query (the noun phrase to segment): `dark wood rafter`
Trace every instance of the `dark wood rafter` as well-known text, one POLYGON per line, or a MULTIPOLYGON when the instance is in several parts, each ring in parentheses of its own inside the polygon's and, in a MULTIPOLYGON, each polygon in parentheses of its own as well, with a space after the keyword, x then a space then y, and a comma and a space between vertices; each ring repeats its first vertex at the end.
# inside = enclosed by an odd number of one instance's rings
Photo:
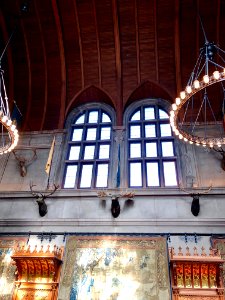
POLYGON ((179 0, 175 0, 175 40, 174 38, 175 44, 175 61, 176 79, 176 88, 177 96, 180 91, 181 91, 182 87, 181 82, 181 75, 180 56, 180 17, 180 2, 179 0))
POLYGON ((123 92, 122 75, 121 56, 120 34, 119 29, 119 22, 118 11, 117 0, 112 0, 112 9, 113 17, 114 31, 115 49, 116 63, 117 83, 118 91, 117 108, 118 106, 117 113, 117 125, 122 125, 123 119, 123 114, 122 116, 123 108, 123 92))
MULTIPOLYGON (((8 60, 8 64, 9 82, 9 92, 7 96, 8 96, 9 100, 9 105, 11 104, 13 99, 14 99, 14 88, 13 90, 14 82, 14 71, 12 58, 12 54, 11 47, 7 47, 7 52, 3 55, 7 55, 8 60)), ((3 38, 5 42, 5 46, 10 36, 7 32, 6 26, 2 15, 1 10, 0 11, 0 23, 2 30, 3 34, 3 38)), ((0 67, 2 67, 1 64, 0 67)), ((1 52, 0 54, 1 56, 1 52)), ((4 59, 4 56, 3 57, 4 59)))
POLYGON ((44 66, 43 70, 44 76, 44 102, 42 119, 40 121, 40 130, 43 130, 44 123, 47 109, 48 93, 48 74, 47 61, 47 57, 45 44, 43 36, 43 32, 41 24, 40 16, 38 11, 36 2, 34 2, 34 6, 37 18, 37 21, 40 33, 41 41, 41 46, 43 54, 44 66))
POLYGON ((154 0, 154 27, 155 43, 155 59, 156 75, 156 81, 159 82, 159 73, 158 56, 158 44, 157 40, 158 42, 157 27, 157 0, 154 0))
POLYGON ((92 0, 93 5, 94 17, 96 32, 97 51, 98 66, 99 82, 99 86, 102 87, 102 76, 101 59, 100 46, 99 37, 99 33, 97 17, 96 13, 96 9, 95 0, 92 0))
MULTIPOLYGON (((26 104, 27 102, 26 109, 26 114, 24 119, 22 131, 26 128, 26 129, 30 127, 29 120, 30 113, 31 109, 32 91, 32 80, 31 65, 30 54, 29 49, 27 36, 25 28, 23 19, 21 19, 20 24, 22 30, 24 41, 27 65, 28 73, 28 84, 27 91, 28 89, 26 104)), ((17 2, 17 7, 19 12, 19 6, 17 2)))
POLYGON ((221 7, 220 9, 221 5, 221 1, 219 0, 217 2, 217 12, 216 27, 216 44, 219 45, 220 43, 220 37, 219 39, 220 33, 220 13, 221 7))
POLYGON ((199 0, 197 0, 196 4, 197 6, 196 12, 197 10, 196 17, 196 58, 198 57, 199 53, 199 47, 200 43, 199 39, 200 35, 200 28, 199 13, 199 0))
POLYGON ((137 84, 139 85, 141 81, 140 68, 140 57, 139 40, 139 36, 138 19, 138 13, 137 4, 137 0, 135 0, 134 4, 135 14, 135 21, 136 37, 136 45, 137 61, 137 84))
POLYGON ((52 4, 53 10, 56 26, 58 40, 59 46, 60 59, 61 67, 61 99, 59 119, 58 124, 58 128, 61 129, 63 128, 64 119, 65 117, 65 111, 66 91, 66 69, 65 56, 63 40, 61 24, 58 9, 57 2, 56 0, 52 0, 52 4))
POLYGON ((80 57, 81 71, 81 77, 82 89, 84 89, 84 68, 83 53, 82 44, 80 28, 78 14, 76 0, 74 0, 74 8, 76 21, 78 34, 79 38, 80 57))

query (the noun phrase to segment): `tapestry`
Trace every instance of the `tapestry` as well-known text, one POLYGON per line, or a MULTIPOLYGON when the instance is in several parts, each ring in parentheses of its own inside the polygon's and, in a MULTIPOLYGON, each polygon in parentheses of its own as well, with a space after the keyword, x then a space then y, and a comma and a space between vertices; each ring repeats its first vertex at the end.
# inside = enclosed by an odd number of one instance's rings
POLYGON ((68 238, 66 248, 60 286, 58 300, 66 300, 142 300, 170 300, 170 294, 168 264, 166 239, 159 237, 106 236, 74 236, 68 238))
POLYGON ((12 263, 11 256, 14 248, 18 243, 24 241, 20 239, 2 238, 0 238, 0 300, 11 300, 12 298, 14 287, 15 276, 16 268, 15 264, 12 263))
MULTIPOLYGON (((212 248, 217 249, 218 249, 223 260, 225 260, 225 238, 216 238, 212 237, 211 240, 212 248)), ((223 280, 224 288, 225 286, 225 263, 223 263, 223 273, 222 271, 223 280)))

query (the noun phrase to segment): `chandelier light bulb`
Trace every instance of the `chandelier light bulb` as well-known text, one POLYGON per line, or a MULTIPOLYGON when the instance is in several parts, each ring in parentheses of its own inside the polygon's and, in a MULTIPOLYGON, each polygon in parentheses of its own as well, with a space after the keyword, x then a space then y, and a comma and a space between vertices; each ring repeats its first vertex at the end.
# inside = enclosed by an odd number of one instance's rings
POLYGON ((174 117, 175 114, 173 110, 171 110, 170 113, 171 117, 174 117))
POLYGON ((9 119, 6 124, 8 125, 6 126, 10 126, 12 123, 13 122, 9 119))
POLYGON ((181 101, 181 99, 179 97, 175 99, 176 104, 177 106, 180 105, 181 101))
POLYGON ((174 102, 172 105, 172 108, 174 111, 177 110, 177 106, 174 102))
POLYGON ((189 95, 192 91, 192 90, 191 86, 187 86, 186 89, 186 90, 189 95))
POLYGON ((182 134, 179 134, 179 139, 183 139, 183 138, 182 134))
POLYGON ((179 135, 179 132, 176 128, 174 132, 175 132, 175 135, 179 135))
POLYGON ((2 122, 5 123, 7 122, 8 118, 5 114, 2 118, 2 122))
POLYGON ((198 80, 195 80, 194 83, 194 88, 197 89, 200 87, 200 84, 198 80))
POLYGON ((185 99, 185 91, 181 91, 180 93, 180 97, 181 99, 185 99))
POLYGON ((192 144, 193 144, 193 141, 190 140, 189 143, 192 144))
POLYGON ((219 71, 214 71, 213 74, 214 79, 218 80, 220 78, 220 74, 219 71))
POLYGON ((187 138, 184 138, 184 141, 187 142, 188 141, 187 138))
POLYGON ((210 143, 209 146, 211 148, 213 148, 213 143, 210 143))
POLYGON ((209 76, 208 75, 204 75, 203 78, 204 83, 207 83, 205 84, 209 83, 209 76))

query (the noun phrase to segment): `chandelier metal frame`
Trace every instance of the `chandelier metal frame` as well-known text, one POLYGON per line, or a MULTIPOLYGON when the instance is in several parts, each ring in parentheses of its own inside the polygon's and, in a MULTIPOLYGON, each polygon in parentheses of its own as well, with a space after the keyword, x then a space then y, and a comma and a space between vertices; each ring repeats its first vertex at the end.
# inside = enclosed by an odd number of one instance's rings
MULTIPOLYGON (((217 63, 218 61, 225 65, 225 58, 222 58, 225 52, 215 44, 208 41, 205 35, 205 44, 200 50, 199 56, 185 88, 175 100, 175 103, 172 104, 172 109, 170 112, 170 123, 173 131, 179 138, 191 144, 213 147, 215 145, 221 148, 221 144, 225 144, 225 140, 224 131, 220 129, 223 128, 223 120, 217 121, 212 108, 212 106, 208 97, 207 88, 212 85, 220 83, 223 93, 223 108, 224 110, 225 96, 225 89, 222 82, 225 80, 225 69, 221 64, 217 63), (199 119, 200 111, 205 108, 205 112, 207 104, 214 118, 214 124, 220 128, 216 136, 206 136, 206 129, 204 137, 195 132, 195 128, 200 124, 199 119), (189 105, 194 95, 198 93, 204 89, 204 95, 201 101, 198 112, 193 123, 189 124, 185 123, 185 118, 190 105, 189 105), (179 112, 184 108, 183 119, 179 118, 179 112), (184 107, 185 103, 186 105, 186 110, 184 107)), ((209 126, 211 122, 207 122, 205 115, 204 126, 209 126)), ((204 30, 203 28, 204 36, 205 34, 204 30)))

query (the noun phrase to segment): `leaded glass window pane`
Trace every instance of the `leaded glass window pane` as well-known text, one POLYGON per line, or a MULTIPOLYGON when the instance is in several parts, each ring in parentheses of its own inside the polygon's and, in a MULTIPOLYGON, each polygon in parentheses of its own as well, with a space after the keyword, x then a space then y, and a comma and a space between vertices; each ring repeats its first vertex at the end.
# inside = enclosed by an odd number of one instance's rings
POLYGON ((159 118, 162 119, 168 119, 169 117, 167 113, 163 110, 159 109, 159 118))
POLYGON ((177 180, 176 171, 175 162, 173 161, 169 162, 163 162, 164 174, 165 182, 165 186, 176 186, 177 184, 177 180))
POLYGON ((130 143, 130 158, 136 158, 141 157, 141 144, 139 143, 130 143))
POLYGON ((111 122, 111 120, 109 116, 107 114, 103 113, 102 114, 102 122, 104 123, 111 122))
POLYGON ((76 176, 77 170, 77 165, 70 165, 66 167, 66 173, 65 177, 64 188, 74 188, 76 176))
POLYGON ((157 157, 157 143, 153 142, 149 143, 146 143, 146 157, 157 157))
POLYGON ((156 132, 155 125, 145 125, 145 137, 156 137, 156 132))
POLYGON ((82 139, 82 137, 83 129, 79 128, 75 129, 73 131, 72 141, 81 141, 82 139))
POLYGON ((135 112, 131 118, 131 121, 136 121, 140 120, 140 110, 136 112, 136 114, 135 112))
POLYGON ((152 163, 147 163, 147 186, 157 186, 161 185, 159 183, 159 172, 158 163, 156 162, 150 162, 152 163))
POLYGON ((87 146, 85 146, 84 157, 84 159, 94 159, 95 146, 91 145, 91 146, 89 145, 87 146))
POLYGON ((80 185, 81 188, 90 188, 91 186, 92 177, 92 173, 93 165, 90 164, 86 165, 84 164, 82 167, 82 169, 80 185))
POLYGON ((80 150, 80 146, 71 146, 69 156, 69 160, 78 160, 79 158, 80 150))
POLYGON ((83 124, 84 122, 85 114, 81 115, 76 121, 75 124, 83 124))
POLYGON ((88 127, 87 132, 86 140, 96 140, 96 138, 97 128, 89 128, 88 127))
POLYGON ((167 137, 172 135, 171 128, 170 124, 169 123, 167 124, 160 124, 160 127, 161 137, 167 137))
POLYGON ((144 116, 145 120, 148 120, 155 119, 155 112, 154 107, 148 107, 144 109, 144 116))
POLYGON ((101 128, 101 132, 100 139, 102 140, 106 140, 110 139, 111 132, 111 128, 109 127, 103 127, 101 128))
POLYGON ((98 111, 91 111, 89 114, 88 123, 97 123, 98 119, 98 111))
POLYGON ((98 164, 97 169, 97 174, 96 187, 107 187, 108 171, 108 164, 98 164))
POLYGON ((137 162, 135 163, 130 163, 130 186, 137 187, 141 187, 142 185, 142 168, 141 163, 137 162))
POLYGON ((105 144, 101 144, 103 145, 100 145, 99 150, 99 159, 109 159, 110 149, 110 145, 105 144))
POLYGON ((131 125, 130 128, 130 138, 140 138, 141 136, 141 129, 140 125, 131 125))
POLYGON ((174 156, 173 142, 169 141, 171 142, 163 142, 161 143, 162 147, 162 156, 165 157, 174 156))

